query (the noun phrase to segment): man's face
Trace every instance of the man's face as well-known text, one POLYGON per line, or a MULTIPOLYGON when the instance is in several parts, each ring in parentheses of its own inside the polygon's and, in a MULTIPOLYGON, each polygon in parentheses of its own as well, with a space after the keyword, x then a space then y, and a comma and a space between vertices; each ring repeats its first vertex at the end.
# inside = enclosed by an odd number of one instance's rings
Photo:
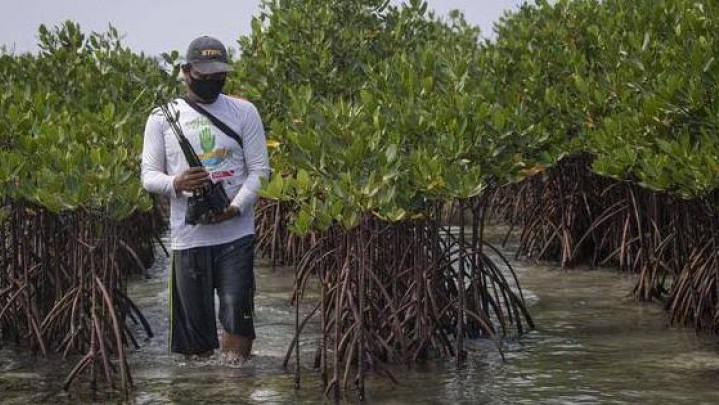
POLYGON ((226 76, 226 72, 222 72, 210 74, 204 74, 190 66, 186 66, 183 70, 185 77, 186 85, 190 94, 195 96, 199 102, 210 103, 215 101, 221 93, 223 87, 224 87, 226 76))

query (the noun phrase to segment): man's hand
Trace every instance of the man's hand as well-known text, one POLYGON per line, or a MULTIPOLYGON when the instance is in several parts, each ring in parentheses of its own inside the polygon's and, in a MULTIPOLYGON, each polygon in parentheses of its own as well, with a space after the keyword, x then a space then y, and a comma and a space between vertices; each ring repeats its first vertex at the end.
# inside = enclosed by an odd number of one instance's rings
POLYGON ((209 179, 209 174, 204 167, 191 167, 178 175, 174 178, 173 185, 176 192, 188 191, 189 192, 201 188, 209 179))
POLYGON ((240 210, 236 206, 230 205, 222 213, 215 215, 212 219, 212 223, 219 223, 235 217, 240 215, 240 210))

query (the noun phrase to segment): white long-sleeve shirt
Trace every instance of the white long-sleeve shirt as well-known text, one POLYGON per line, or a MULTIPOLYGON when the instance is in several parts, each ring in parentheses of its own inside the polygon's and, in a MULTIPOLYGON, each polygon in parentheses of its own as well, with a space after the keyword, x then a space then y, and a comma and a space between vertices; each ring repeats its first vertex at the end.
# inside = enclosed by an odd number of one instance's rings
POLYGON ((149 116, 145 127, 141 169, 143 186, 147 191, 170 197, 170 214, 171 248, 175 250, 226 243, 254 233, 254 220, 253 207, 261 182, 260 178, 269 176, 270 170, 264 130, 260 116, 254 105, 248 101, 222 95, 213 103, 201 106, 234 130, 242 139, 244 147, 216 127, 205 117, 186 104, 185 100, 177 99, 173 109, 179 112, 179 123, 185 136, 210 174, 213 182, 222 182, 231 203, 241 211, 239 216, 217 224, 199 225, 189 225, 184 222, 188 195, 184 193, 177 193, 173 185, 174 178, 189 167, 181 148, 164 115, 157 109, 149 116))

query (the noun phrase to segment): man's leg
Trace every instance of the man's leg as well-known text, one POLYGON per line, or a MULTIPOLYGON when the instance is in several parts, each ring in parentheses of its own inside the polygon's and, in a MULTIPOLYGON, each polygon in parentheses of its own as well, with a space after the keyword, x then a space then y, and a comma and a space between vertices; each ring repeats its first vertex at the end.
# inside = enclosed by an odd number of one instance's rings
POLYGON ((172 352, 194 355, 206 356, 212 354, 213 350, 219 346, 214 318, 215 309, 214 301, 213 281, 211 267, 212 261, 210 248, 195 248, 173 252, 170 279, 170 343, 172 352))
POLYGON ((230 356, 245 360, 251 355, 252 345, 255 338, 254 321, 254 296, 255 282, 253 265, 254 257, 253 244, 254 236, 247 236, 235 241, 217 247, 214 266, 215 274, 215 286, 217 287, 220 305, 218 317, 224 330, 221 346, 221 350, 230 356))
POLYGON ((245 360, 250 357, 253 343, 253 339, 242 335, 225 332, 223 335, 221 342, 221 351, 228 354, 239 358, 245 360))

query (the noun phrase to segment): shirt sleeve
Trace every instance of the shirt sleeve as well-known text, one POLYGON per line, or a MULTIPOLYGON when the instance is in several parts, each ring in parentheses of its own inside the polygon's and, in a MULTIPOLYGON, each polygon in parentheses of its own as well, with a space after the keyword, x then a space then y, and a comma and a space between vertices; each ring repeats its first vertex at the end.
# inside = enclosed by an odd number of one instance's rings
POLYGON ((141 168, 141 178, 143 186, 149 192, 171 197, 177 197, 173 184, 174 176, 167 174, 165 141, 163 128, 165 121, 163 116, 156 110, 149 116, 145 127, 143 145, 141 168))
POLYGON ((243 214, 249 211, 257 199, 257 193, 261 186, 261 177, 269 177, 270 173, 270 169, 264 129, 260 115, 255 107, 252 104, 247 113, 242 125, 243 143, 243 151, 248 173, 248 175, 242 186, 232 201, 231 204, 239 209, 243 214))

